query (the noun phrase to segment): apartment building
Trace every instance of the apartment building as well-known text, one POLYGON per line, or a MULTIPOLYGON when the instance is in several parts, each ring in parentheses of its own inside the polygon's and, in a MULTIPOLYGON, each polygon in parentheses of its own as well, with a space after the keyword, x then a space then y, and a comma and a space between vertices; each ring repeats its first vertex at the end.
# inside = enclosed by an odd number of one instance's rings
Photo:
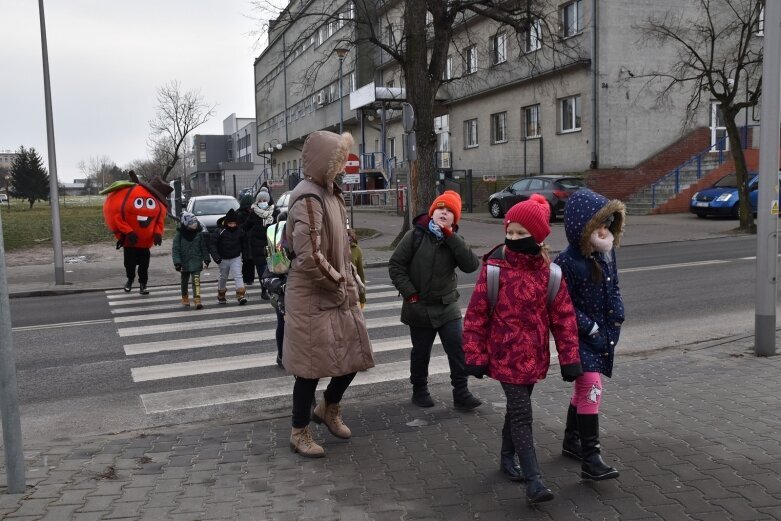
POLYGON ((234 113, 223 120, 223 135, 209 135, 197 134, 193 136, 192 149, 185 154, 186 189, 190 195, 202 195, 223 194, 237 196, 239 191, 253 185, 262 172, 265 165, 265 157, 257 154, 258 148, 256 142, 257 135, 254 118, 238 118, 234 113))
MULTIPOLYGON (((695 130, 713 142, 725 135, 716 105, 707 101, 686 125, 684 117, 690 94, 682 90, 672 92, 664 103, 659 103, 659 90, 637 77, 646 71, 663 69, 678 58, 675 49, 646 42, 636 27, 653 15, 668 13, 682 17, 688 8, 675 0, 646 3, 617 0, 551 0, 545 5, 548 15, 519 33, 510 27, 482 17, 470 16, 457 26, 438 96, 435 124, 439 152, 437 165, 443 173, 471 169, 474 176, 515 176, 549 173, 625 172, 669 149, 695 130)), ((364 187, 392 179, 387 173, 406 160, 403 143, 406 137, 401 124, 401 103, 404 99, 404 79, 398 64, 376 47, 356 42, 368 26, 392 46, 401 36, 401 1, 381 2, 371 24, 354 23, 357 11, 351 2, 329 3, 314 0, 291 2, 269 31, 269 45, 255 61, 257 141, 277 144, 271 158, 275 177, 295 174, 301 164, 300 149, 308 133, 322 129, 337 131, 341 122, 358 142, 365 174, 364 187), (370 102, 363 94, 371 91, 370 102)), ((694 152, 705 143, 689 138, 685 146, 694 152)), ((752 115, 746 114, 747 124, 756 123, 752 115)))

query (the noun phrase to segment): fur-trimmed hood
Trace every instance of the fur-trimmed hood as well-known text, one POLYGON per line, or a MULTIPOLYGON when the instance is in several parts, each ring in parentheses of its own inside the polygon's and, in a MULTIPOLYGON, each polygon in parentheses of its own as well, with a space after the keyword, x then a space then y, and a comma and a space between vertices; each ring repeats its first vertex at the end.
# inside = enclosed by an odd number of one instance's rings
POLYGON ((618 200, 609 200, 603 196, 587 189, 580 189, 573 193, 567 200, 564 213, 564 224, 566 236, 570 245, 586 257, 590 256, 594 250, 590 242, 590 235, 612 214, 614 219, 609 228, 614 237, 614 247, 619 247, 625 224, 626 214, 624 203, 618 200))
POLYGON ((337 134, 329 131, 317 131, 310 134, 305 141, 302 152, 302 159, 304 176, 309 178, 314 182, 326 188, 329 193, 333 193, 333 182, 337 174, 343 171, 350 151, 354 144, 354 139, 350 133, 337 134))

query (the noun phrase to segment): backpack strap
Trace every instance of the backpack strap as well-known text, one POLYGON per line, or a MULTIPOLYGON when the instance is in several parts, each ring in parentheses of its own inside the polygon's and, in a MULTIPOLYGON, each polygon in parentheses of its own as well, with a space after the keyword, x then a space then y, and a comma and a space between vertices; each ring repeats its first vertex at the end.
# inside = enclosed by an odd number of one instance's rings
POLYGON ((555 263, 551 262, 549 266, 550 270, 550 274, 548 286, 547 305, 549 309, 551 306, 559 290, 562 276, 562 271, 560 266, 555 263))
MULTIPOLYGON (((487 264, 487 288, 489 304, 489 315, 491 317, 498 298, 500 271, 501 267, 491 264, 487 264)), ((504 259, 504 247, 499 247, 491 255, 488 259, 504 259)))

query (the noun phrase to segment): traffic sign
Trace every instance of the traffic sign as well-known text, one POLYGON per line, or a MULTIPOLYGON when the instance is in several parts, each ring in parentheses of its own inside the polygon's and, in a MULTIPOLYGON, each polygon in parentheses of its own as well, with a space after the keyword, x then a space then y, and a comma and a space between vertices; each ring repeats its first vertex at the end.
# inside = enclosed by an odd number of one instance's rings
POLYGON ((349 154, 345 166, 345 173, 350 174, 357 174, 360 169, 360 162, 358 156, 355 154, 349 154))
POLYGON ((343 183, 348 185, 359 184, 360 182, 360 174, 346 174, 343 179, 343 183))

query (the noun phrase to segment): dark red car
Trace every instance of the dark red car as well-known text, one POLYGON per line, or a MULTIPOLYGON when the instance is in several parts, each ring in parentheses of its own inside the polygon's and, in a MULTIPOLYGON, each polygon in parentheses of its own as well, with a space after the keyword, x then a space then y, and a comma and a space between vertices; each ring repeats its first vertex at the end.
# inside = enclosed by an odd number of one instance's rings
POLYGON ((551 221, 555 220, 558 215, 562 214, 569 195, 578 189, 586 187, 584 180, 578 177, 555 175, 538 175, 519 179, 501 191, 493 194, 489 197, 488 204, 489 211, 493 217, 500 218, 516 203, 528 199, 531 194, 538 193, 544 196, 548 201, 551 207, 551 221))

